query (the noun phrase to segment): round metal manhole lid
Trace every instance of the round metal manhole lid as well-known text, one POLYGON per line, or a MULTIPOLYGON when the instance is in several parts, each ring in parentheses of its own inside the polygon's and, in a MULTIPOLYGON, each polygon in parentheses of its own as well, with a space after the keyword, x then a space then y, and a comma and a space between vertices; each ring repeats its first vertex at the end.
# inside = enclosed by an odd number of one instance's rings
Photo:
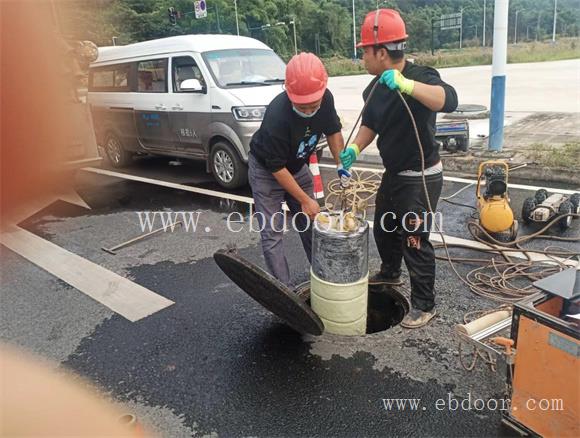
POLYGON ((321 335, 324 330, 324 325, 320 319, 302 299, 292 290, 259 267, 246 260, 233 250, 219 250, 214 255, 214 260, 224 273, 239 287, 264 307, 285 321, 289 326, 302 333, 308 333, 314 335, 321 335))
POLYGON ((460 104, 455 111, 455 113, 476 113, 483 112, 487 111, 487 107, 483 105, 473 104, 460 104))

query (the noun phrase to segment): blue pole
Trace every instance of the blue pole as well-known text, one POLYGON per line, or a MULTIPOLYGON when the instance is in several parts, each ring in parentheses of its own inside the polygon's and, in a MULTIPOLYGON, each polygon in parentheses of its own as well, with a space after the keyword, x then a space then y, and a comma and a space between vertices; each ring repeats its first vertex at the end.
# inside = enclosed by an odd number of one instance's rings
POLYGON ((488 149, 491 151, 501 151, 504 143, 504 120, 506 79, 508 14, 509 0, 495 0, 494 17, 492 80, 491 100, 490 109, 490 120, 488 149))

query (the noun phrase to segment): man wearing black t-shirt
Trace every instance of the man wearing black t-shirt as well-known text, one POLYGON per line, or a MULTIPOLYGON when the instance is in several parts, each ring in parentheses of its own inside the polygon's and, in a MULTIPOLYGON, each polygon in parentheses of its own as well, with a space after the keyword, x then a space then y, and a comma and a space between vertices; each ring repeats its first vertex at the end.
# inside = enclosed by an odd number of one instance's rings
POLYGON ((367 14, 361 29, 361 42, 358 46, 364 49, 363 61, 368 72, 376 76, 362 94, 368 105, 362 115, 362 122, 353 144, 349 145, 340 155, 342 165, 348 170, 362 150, 378 136, 377 145, 386 170, 377 194, 373 233, 382 262, 380 272, 370 278, 370 282, 401 284, 401 263, 404 258, 410 277, 412 309, 400 324, 407 328, 416 328, 427 324, 435 315, 434 305, 435 254, 428 237, 434 217, 430 212, 423 185, 423 170, 431 206, 435 211, 441 191, 443 181, 442 166, 435 137, 436 112, 453 112, 457 106, 457 96, 453 87, 443 82, 435 69, 416 65, 405 60, 404 49, 407 36, 404 23, 397 11, 389 9, 380 9, 367 14), (398 93, 399 91, 413 114, 424 157, 423 169, 419 146, 411 118, 398 93), (374 91, 370 97, 371 90, 376 83, 374 91))
POLYGON ((254 135, 250 143, 249 166, 249 179, 255 203, 255 210, 261 233, 262 248, 268 270, 284 284, 290 285, 290 274, 283 247, 284 216, 281 209, 284 200, 293 218, 292 223, 299 233, 307 258, 311 261, 311 220, 321 211, 318 202, 313 199, 313 187, 312 176, 307 165, 309 157, 315 150, 320 138, 324 133, 336 161, 344 145, 339 118, 335 110, 333 96, 327 88, 327 73, 322 63, 314 54, 300 53, 292 58, 286 68, 285 91, 274 98, 267 108, 261 127, 254 135))

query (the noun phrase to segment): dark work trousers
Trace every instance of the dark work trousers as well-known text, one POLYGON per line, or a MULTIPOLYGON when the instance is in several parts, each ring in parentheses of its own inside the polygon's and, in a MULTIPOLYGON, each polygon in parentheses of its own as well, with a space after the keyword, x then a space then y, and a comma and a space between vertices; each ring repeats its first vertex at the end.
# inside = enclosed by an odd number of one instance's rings
MULTIPOLYGON (((261 231, 261 243, 268 271, 284 284, 290 285, 290 275, 287 260, 284 253, 283 240, 284 219, 285 215, 282 211, 282 202, 285 200, 290 211, 290 219, 296 215, 293 222, 299 234, 309 262, 311 261, 312 245, 312 237, 311 222, 301 210, 301 204, 282 188, 270 171, 265 168, 250 153, 249 158, 249 181, 252 191, 255 204, 254 208, 255 218, 261 231)), ((313 196, 313 178, 308 166, 304 165, 302 169, 293 175, 298 184, 309 196, 313 196)), ((294 227, 291 222, 290 227, 294 227)))
MULTIPOLYGON (((385 171, 377 194, 373 233, 382 262, 381 272, 388 275, 400 273, 402 259, 404 259, 410 276, 412 307, 425 311, 431 310, 435 304, 434 282, 435 278, 435 255, 433 247, 429 240, 429 231, 437 217, 429 213, 421 176, 409 176, 391 175, 385 171), (402 227, 404 220, 406 227, 402 227)), ((435 211, 442 188, 443 172, 425 177, 431 205, 435 211)), ((440 221, 436 222, 441 226, 440 221)))

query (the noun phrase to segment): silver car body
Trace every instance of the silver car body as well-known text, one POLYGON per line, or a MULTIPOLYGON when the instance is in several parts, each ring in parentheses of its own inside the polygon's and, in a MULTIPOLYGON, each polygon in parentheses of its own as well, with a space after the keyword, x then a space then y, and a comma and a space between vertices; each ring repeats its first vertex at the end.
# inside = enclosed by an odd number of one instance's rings
MULTIPOLYGON (((207 160, 213 145, 221 140, 233 145, 242 160, 247 163, 250 139, 261 123, 260 118, 251 116, 248 120, 240 120, 237 115, 249 112, 244 110, 234 115, 235 108, 248 108, 261 114, 274 97, 283 91, 284 63, 269 47, 257 40, 248 37, 227 35, 185 35, 143 42, 130 45, 100 48, 98 59, 91 65, 88 100, 93 117, 98 145, 103 145, 109 133, 114 133, 129 151, 207 160), (255 55, 265 57, 279 78, 268 78, 272 83, 225 85, 222 78, 240 78, 239 70, 255 55), (179 90, 182 72, 188 72, 189 78, 199 79, 204 86, 202 91, 186 92, 179 90)), ((257 79, 267 77, 254 74, 257 79)))

